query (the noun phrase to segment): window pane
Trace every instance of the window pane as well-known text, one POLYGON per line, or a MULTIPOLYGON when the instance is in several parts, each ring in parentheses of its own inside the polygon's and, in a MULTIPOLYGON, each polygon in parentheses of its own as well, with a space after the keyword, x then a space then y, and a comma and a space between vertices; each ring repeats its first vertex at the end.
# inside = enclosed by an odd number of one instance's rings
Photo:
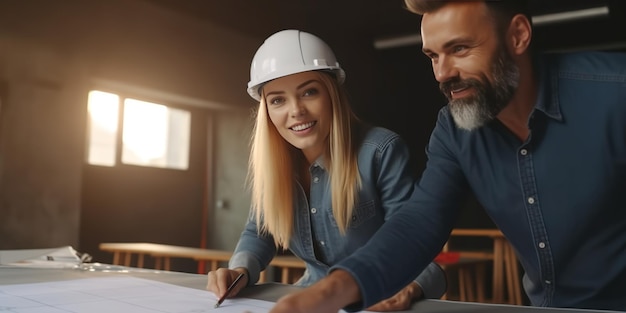
POLYGON ((115 166, 116 141, 118 125, 119 97, 114 94, 94 90, 89 92, 88 99, 89 128, 88 159, 88 164, 107 166, 115 166))
POLYGON ((122 162, 128 164, 179 169, 188 169, 190 127, 191 116, 190 112, 178 109, 169 108, 163 105, 146 102, 133 99, 125 99, 124 104, 122 162))

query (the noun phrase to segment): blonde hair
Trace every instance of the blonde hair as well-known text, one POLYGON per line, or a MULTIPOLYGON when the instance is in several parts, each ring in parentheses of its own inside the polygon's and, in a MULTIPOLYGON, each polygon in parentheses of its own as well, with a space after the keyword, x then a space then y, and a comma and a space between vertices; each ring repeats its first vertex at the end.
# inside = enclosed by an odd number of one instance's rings
MULTIPOLYGON (((294 188, 298 171, 301 166, 304 158, 301 151, 284 140, 270 120, 266 106, 264 94, 259 104, 251 144, 251 152, 249 160, 248 182, 252 192, 252 207, 260 233, 268 233, 272 235, 276 245, 287 249, 293 233, 294 217, 294 188)), ((319 78, 328 91, 332 108, 332 120, 328 143, 328 148, 324 155, 330 178, 330 186, 333 214, 341 233, 345 234, 350 222, 354 207, 358 200, 358 191, 362 185, 358 169, 357 156, 361 133, 360 129, 361 123, 352 111, 346 93, 331 74, 319 71, 319 78)))

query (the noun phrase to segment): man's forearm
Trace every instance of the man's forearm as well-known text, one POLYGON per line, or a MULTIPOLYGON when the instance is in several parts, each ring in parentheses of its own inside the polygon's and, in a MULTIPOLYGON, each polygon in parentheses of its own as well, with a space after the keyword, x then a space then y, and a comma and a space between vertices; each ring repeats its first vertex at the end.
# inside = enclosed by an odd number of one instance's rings
POLYGON ((357 303, 361 301, 361 295, 357 284, 353 277, 347 272, 343 270, 334 270, 326 277, 314 284, 300 291, 288 295, 278 300, 275 306, 270 311, 270 313, 318 313, 335 312, 340 310, 351 304, 357 303))
POLYGON ((321 288, 328 288, 328 290, 334 290, 329 295, 341 295, 336 298, 341 301, 341 309, 347 306, 361 301, 361 295, 359 287, 354 278, 347 272, 343 270, 338 269, 333 271, 325 278, 326 282, 324 284, 327 286, 321 286, 321 288))

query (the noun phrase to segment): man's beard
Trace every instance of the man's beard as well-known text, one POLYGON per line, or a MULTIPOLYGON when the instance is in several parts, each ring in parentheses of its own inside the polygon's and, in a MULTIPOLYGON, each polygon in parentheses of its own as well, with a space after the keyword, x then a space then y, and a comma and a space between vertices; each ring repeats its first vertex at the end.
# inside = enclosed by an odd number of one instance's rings
POLYGON ((495 119, 499 113, 510 101, 518 86, 519 80, 519 69, 507 52, 505 48, 501 47, 498 51, 492 67, 493 85, 483 73, 481 79, 462 79, 458 76, 446 82, 440 83, 440 89, 448 99, 451 113, 456 124, 460 129, 472 130, 478 128, 495 119), (459 99, 452 99, 451 90, 457 90, 464 88, 474 88, 475 95, 459 99))

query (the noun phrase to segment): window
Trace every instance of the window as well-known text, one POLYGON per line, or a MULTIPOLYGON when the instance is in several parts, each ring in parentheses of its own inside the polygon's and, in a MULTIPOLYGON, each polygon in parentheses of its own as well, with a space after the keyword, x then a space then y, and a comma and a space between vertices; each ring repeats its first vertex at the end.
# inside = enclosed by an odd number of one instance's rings
POLYGON ((116 94, 94 90, 89 92, 88 101, 89 130, 88 135, 88 155, 87 160, 89 164, 103 166, 115 166, 117 159, 117 151, 120 150, 120 161, 124 164, 186 170, 188 166, 190 133, 191 115, 189 111, 173 108, 163 105, 120 96, 116 94))

